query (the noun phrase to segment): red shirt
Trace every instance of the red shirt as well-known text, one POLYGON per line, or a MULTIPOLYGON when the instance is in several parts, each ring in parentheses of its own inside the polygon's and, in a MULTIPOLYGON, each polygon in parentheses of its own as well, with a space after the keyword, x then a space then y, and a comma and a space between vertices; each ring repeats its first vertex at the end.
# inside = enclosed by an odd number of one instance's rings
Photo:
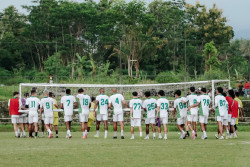
POLYGON ((250 85, 249 83, 245 83, 244 86, 245 89, 249 89, 250 85))
POLYGON ((226 99, 228 103, 228 114, 232 114, 232 105, 233 101, 232 97, 228 96, 226 96, 226 99))
POLYGON ((19 111, 18 113, 19 107, 19 98, 11 98, 9 101, 9 105, 8 103, 9 107, 9 115, 20 115, 19 111))
POLYGON ((232 118, 238 118, 238 115, 239 105, 238 101, 234 100, 233 102, 232 111, 232 118))

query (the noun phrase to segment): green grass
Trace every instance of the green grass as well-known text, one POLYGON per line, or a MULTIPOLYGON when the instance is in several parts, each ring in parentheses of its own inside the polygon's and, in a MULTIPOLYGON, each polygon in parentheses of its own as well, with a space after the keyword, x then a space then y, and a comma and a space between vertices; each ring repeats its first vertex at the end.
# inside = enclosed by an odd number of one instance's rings
POLYGON ((59 133, 60 137, 51 139, 45 138, 32 139, 26 138, 15 138, 13 132, 0 132, 0 166, 84 166, 140 166, 144 167, 147 166, 230 166, 249 166, 250 148, 250 133, 244 132, 239 132, 239 139, 219 140, 214 139, 214 132, 208 132, 208 140, 201 140, 200 137, 201 133, 198 133, 199 138, 195 140, 186 139, 180 141, 178 132, 169 132, 167 141, 163 140, 144 140, 139 138, 138 133, 135 133, 135 140, 130 140, 130 132, 125 132, 125 140, 118 139, 116 140, 112 139, 113 132, 108 134, 108 139, 103 139, 103 131, 99 139, 93 138, 94 132, 90 132, 87 140, 82 140, 80 132, 72 132, 73 139, 65 139, 65 131, 59 133))

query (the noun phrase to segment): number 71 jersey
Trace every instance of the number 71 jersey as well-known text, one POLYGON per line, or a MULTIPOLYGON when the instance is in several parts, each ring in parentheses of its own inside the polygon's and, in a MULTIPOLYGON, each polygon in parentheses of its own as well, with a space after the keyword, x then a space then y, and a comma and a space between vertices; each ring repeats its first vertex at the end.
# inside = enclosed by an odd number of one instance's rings
POLYGON ((108 104, 109 98, 108 96, 104 94, 101 94, 96 97, 96 102, 97 100, 99 105, 98 106, 98 114, 100 114, 107 115, 108 113, 108 104))
POLYGON ((70 95, 66 95, 62 97, 61 100, 61 104, 63 104, 64 111, 64 115, 73 115, 74 102, 76 102, 76 100, 74 96, 70 95))

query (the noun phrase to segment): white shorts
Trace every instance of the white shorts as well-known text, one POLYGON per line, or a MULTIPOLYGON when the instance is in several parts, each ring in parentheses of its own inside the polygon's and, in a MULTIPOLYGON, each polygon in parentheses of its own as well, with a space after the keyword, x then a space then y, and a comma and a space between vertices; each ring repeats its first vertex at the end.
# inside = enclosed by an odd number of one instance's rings
POLYGON ((99 121, 107 121, 108 119, 108 115, 106 114, 98 114, 96 118, 98 122, 99 121))
POLYGON ((20 116, 19 117, 18 123, 24 123, 24 118, 26 117, 20 116))
POLYGON ((141 118, 133 118, 135 119, 131 119, 131 127, 137 127, 141 126, 141 118))
POLYGON ((232 114, 228 114, 228 122, 230 122, 231 124, 232 114))
POLYGON ((199 122, 205 124, 209 123, 208 122, 208 116, 199 116, 199 122))
POLYGON ((64 122, 69 122, 73 120, 72 117, 72 115, 65 115, 64 118, 64 122))
POLYGON ((113 122, 119 122, 123 121, 123 113, 119 114, 113 115, 113 122))
POLYGON ((42 122, 43 121, 45 120, 45 116, 44 113, 42 113, 41 118, 42 122))
POLYGON ((29 124, 38 123, 38 114, 29 114, 28 120, 29 124))
POLYGON ((146 118, 145 120, 145 124, 155 124, 155 117, 151 118, 146 118))
POLYGON ((231 118, 231 125, 233 125, 233 127, 236 123, 236 119, 238 118, 231 118))
POLYGON ((228 124, 228 120, 223 117, 225 116, 218 116, 217 115, 216 120, 222 122, 222 126, 223 125, 227 126, 228 124))
POLYGON ((160 118, 162 124, 168 124, 168 116, 160 118))
POLYGON ((26 115, 23 119, 24 122, 23 123, 27 124, 28 122, 28 117, 26 115))
POLYGON ((53 118, 54 120, 53 116, 51 117, 46 117, 45 115, 44 124, 53 124, 53 118))
POLYGON ((20 123, 19 122, 19 117, 20 119, 19 115, 11 115, 11 120, 12 124, 20 123))
POLYGON ((79 114, 79 120, 80 122, 84 122, 87 123, 88 121, 88 119, 89 115, 83 114, 79 114))
POLYGON ((198 120, 198 115, 196 115, 190 114, 192 115, 187 115, 187 118, 188 122, 197 122, 198 120))
POLYGON ((182 125, 186 123, 186 117, 180 117, 182 118, 177 118, 177 125, 182 125))

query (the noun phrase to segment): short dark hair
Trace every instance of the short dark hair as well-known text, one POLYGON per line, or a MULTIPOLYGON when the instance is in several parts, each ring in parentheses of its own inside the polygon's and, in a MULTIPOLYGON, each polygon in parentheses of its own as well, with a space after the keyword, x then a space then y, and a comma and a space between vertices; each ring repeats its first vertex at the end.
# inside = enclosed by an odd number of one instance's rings
POLYGON ((70 89, 66 89, 66 94, 70 94, 71 92, 71 90, 70 89))
POLYGON ((220 93, 225 97, 228 95, 224 92, 220 93))
POLYGON ((150 91, 147 91, 143 94, 147 97, 150 97, 151 94, 150 91))
POLYGON ((24 93, 24 97, 28 97, 29 95, 29 93, 24 93))
POLYGON ((80 93, 84 92, 82 88, 80 88, 79 90, 78 88, 78 93, 80 93))
POLYGON ((222 87, 218 87, 217 89, 219 93, 223 93, 223 88, 222 87))
POLYGON ((201 88, 201 91, 205 93, 206 92, 206 88, 201 88))
POLYGON ((36 91, 35 89, 34 89, 31 90, 31 95, 37 92, 36 91))
POLYGON ((229 89, 231 90, 228 90, 228 94, 234 99, 235 98, 235 94, 233 89, 229 89))
POLYGON ((20 93, 18 92, 14 92, 13 95, 14 96, 20 93))
POLYGON ((238 97, 240 96, 240 93, 239 92, 235 92, 235 96, 238 97))
POLYGON ((165 96, 165 94, 164 90, 159 90, 158 95, 163 96, 165 96))
POLYGON ((49 97, 50 97, 54 96, 53 92, 49 92, 49 97))
POLYGON ((174 94, 175 95, 181 96, 181 91, 180 90, 176 90, 174 94))
POLYGON ((93 96, 92 95, 91 100, 92 102, 96 100, 97 99, 93 96))
POLYGON ((195 92, 195 87, 190 87, 190 91, 193 92, 195 92))
POLYGON ((138 94, 135 90, 135 92, 132 92, 133 97, 134 96, 138 96, 138 94))

